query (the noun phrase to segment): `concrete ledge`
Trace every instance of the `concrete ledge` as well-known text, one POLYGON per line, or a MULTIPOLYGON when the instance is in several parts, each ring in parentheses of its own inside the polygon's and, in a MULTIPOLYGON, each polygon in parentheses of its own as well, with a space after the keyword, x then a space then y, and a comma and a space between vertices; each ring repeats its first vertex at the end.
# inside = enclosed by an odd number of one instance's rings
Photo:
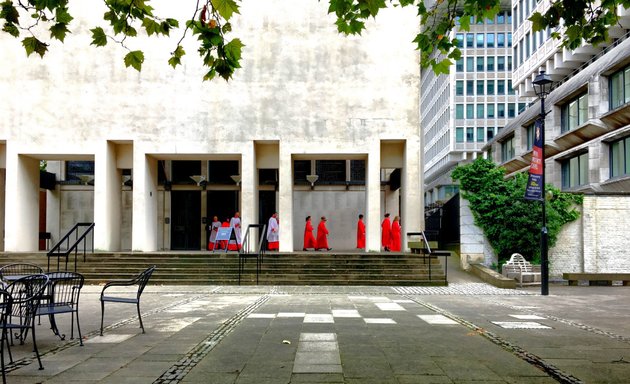
POLYGON ((489 268, 481 264, 470 264, 472 273, 482 279, 483 281, 499 288, 510 289, 516 289, 516 280, 508 278, 489 268))
POLYGON ((589 285, 602 285, 609 286, 613 285, 613 281, 621 281, 624 286, 630 286, 630 273, 613 273, 605 272, 603 273, 563 273, 563 279, 568 280, 569 285, 576 286, 580 280, 584 281, 588 281, 589 285))

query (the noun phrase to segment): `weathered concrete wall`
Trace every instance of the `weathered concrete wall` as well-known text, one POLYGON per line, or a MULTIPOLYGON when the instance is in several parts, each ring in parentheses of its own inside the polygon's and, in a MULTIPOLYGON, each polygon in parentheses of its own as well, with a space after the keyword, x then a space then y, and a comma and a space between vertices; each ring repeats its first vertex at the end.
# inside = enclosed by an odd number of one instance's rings
POLYGON ((467 270, 470 268, 470 264, 474 264, 481 263, 487 266, 491 266, 492 264, 497 262, 497 258, 494 253, 482 230, 474 224, 474 219, 469 202, 460 195, 460 262, 462 267, 467 270))

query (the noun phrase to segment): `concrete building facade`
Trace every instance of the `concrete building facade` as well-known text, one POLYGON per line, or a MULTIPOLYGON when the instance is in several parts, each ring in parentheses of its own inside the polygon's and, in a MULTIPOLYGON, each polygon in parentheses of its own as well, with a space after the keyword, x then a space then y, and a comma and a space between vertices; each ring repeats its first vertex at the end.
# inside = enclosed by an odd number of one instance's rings
MULTIPOLYGON (((51 232, 53 242, 77 221, 92 221, 96 223, 95 248, 108 251, 133 250, 205 249, 205 226, 213 215, 226 216, 240 210, 244 228, 251 223, 265 222, 274 210, 280 214, 280 251, 301 250, 305 215, 311 215, 316 225, 320 216, 327 216, 332 248, 353 250, 358 213, 366 215, 367 251, 380 250, 380 221, 384 212, 402 216, 403 232, 423 229, 422 139, 419 133, 419 58, 411 41, 419 29, 414 9, 385 9, 361 37, 340 36, 325 3, 309 0, 286 2, 244 0, 232 28, 244 44, 242 67, 230 82, 202 82, 203 70, 192 38, 185 42, 185 65, 173 71, 166 63, 180 36, 174 31, 171 38, 141 38, 125 43, 146 53, 141 73, 124 67, 125 50, 113 42, 102 48, 90 47, 90 28, 103 24, 101 3, 72 2, 69 9, 75 18, 65 44, 53 43, 44 58, 27 58, 19 41, 4 34, 0 35, 3 56, 0 83, 1 106, 0 141, 1 197, 5 252, 38 250, 38 232, 51 232), (40 168, 45 161, 47 171, 56 175, 56 182, 50 191, 40 189, 40 168), (304 176, 318 174, 313 187, 304 176), (191 176, 204 176, 200 184, 193 182, 191 176)), ((155 13, 185 21, 194 1, 155 3, 155 13)))
MULTIPOLYGON (((549 8, 549 1, 518 0, 512 2, 513 26, 513 52, 515 67, 512 76, 513 84, 519 95, 527 97, 535 96, 532 82, 541 69, 555 81, 555 87, 546 100, 545 137, 544 149, 545 153, 546 181, 564 190, 602 196, 602 203, 594 203, 592 199, 585 201, 583 224, 584 233, 574 232, 575 239, 572 243, 573 254, 569 257, 566 250, 567 242, 557 258, 550 252, 551 263, 556 271, 575 271, 577 266, 583 270, 593 272, 614 270, 610 261, 596 262, 595 253, 608 260, 612 255, 601 255, 603 244, 594 234, 608 237, 608 245, 616 249, 614 258, 618 260, 630 258, 627 236, 627 226, 608 226, 623 215, 630 190, 630 38, 630 10, 619 8, 619 24, 609 30, 612 41, 597 47, 586 45, 571 51, 561 47, 559 41, 550 38, 551 31, 533 32, 528 16, 537 10, 543 13, 549 8), (620 207, 618 211, 610 208, 611 204, 620 207), (612 236, 625 231, 626 236, 612 236)), ((495 162, 506 168, 508 175, 529 170, 532 153, 534 124, 540 113, 540 103, 536 102, 507 125, 484 149, 495 162)))

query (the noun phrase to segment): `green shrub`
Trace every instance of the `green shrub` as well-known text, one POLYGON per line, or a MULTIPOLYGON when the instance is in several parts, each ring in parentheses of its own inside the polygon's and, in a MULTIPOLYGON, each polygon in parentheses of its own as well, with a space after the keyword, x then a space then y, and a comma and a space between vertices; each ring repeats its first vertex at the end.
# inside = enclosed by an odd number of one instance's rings
MULTIPOLYGON (((524 196, 527 179, 527 173, 517 174, 513 177, 506 179, 504 169, 485 159, 479 158, 474 162, 456 167, 452 173, 452 179, 459 181, 462 197, 469 201, 476 225, 482 229, 498 257, 499 262, 509 259, 510 255, 515 252, 520 253, 529 260, 540 261, 540 243, 542 219, 542 204, 538 201, 525 200, 524 196)), ((553 194, 551 199, 547 201, 546 208, 549 248, 556 243, 558 233, 563 225, 578 218, 579 214, 574 205, 582 203, 582 195, 563 192, 547 183, 544 190, 553 194)))

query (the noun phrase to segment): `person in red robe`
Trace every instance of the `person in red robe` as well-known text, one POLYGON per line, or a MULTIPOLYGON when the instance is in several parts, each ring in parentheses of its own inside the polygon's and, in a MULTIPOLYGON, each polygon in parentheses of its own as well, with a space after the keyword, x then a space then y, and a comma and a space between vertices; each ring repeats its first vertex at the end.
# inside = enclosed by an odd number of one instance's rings
MULTIPOLYGON (((226 240, 221 240, 219 241, 220 245, 218 249, 227 249, 228 245, 228 241, 226 240)), ((226 219, 223 223, 222 221, 221 227, 229 227, 230 225, 229 220, 231 219, 227 218, 226 219)))
POLYGON ((366 236, 366 229, 363 220, 364 215, 360 213, 357 226, 357 244, 356 248, 360 249, 364 249, 365 248, 366 236))
POLYGON ((394 220, 392 224, 391 233, 391 251, 401 252, 401 231, 400 220, 399 216, 395 216, 394 220))
POLYGON ((317 229, 317 239, 316 250, 324 249, 329 251, 333 249, 329 247, 327 236, 329 232, 326 227, 326 223, 327 219, 323 215, 317 229))
POLYGON ((389 213, 385 213, 384 218, 381 225, 382 229, 382 246, 385 252, 390 250, 391 242, 391 223, 389 218, 390 214, 389 213))
POLYGON ((317 248, 316 241, 315 236, 314 238, 313 231, 314 229, 311 222, 311 216, 307 216, 306 219, 305 229, 304 232, 303 251, 305 251, 310 248, 316 249, 317 248))

